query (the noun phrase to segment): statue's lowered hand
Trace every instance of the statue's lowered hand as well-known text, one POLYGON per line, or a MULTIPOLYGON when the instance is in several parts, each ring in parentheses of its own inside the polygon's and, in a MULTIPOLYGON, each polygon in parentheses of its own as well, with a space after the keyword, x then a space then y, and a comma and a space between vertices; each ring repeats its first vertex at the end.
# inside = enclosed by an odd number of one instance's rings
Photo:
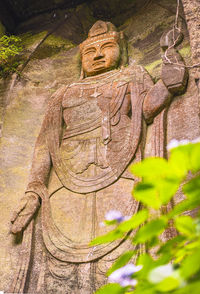
POLYGON ((11 232, 14 234, 16 234, 20 232, 26 227, 33 217, 36 211, 40 205, 39 197, 34 193, 28 192, 21 200, 18 209, 14 212, 12 217, 11 220, 12 225, 11 228, 11 232))

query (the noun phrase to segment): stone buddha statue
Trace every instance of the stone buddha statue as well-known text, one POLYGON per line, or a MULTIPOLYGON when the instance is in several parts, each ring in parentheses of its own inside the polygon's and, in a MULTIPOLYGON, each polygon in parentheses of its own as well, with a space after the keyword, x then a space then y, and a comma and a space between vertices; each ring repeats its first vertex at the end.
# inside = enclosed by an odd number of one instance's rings
MULTIPOLYGON (((155 151, 158 146, 155 139, 156 129, 160 131, 159 136, 163 135, 164 129, 162 124, 165 110, 171 100, 173 93, 184 87, 185 81, 185 73, 182 67, 179 82, 173 84, 169 76, 174 70, 173 66, 167 69, 163 67, 164 76, 155 85, 147 72, 140 66, 127 65, 127 48, 125 39, 122 32, 118 32, 114 25, 108 22, 97 21, 90 30, 87 38, 80 46, 80 51, 82 66, 80 80, 57 90, 51 99, 36 143, 28 187, 18 210, 14 215, 12 221, 12 231, 15 235, 23 230, 23 257, 15 276, 15 281, 10 291, 17 293, 65 293, 88 294, 93 293, 102 285, 106 283, 105 273, 120 254, 129 249, 133 249, 133 245, 125 239, 94 247, 89 246, 90 241, 94 238, 107 232, 110 228, 99 226, 108 210, 120 210, 123 215, 131 215, 137 212, 140 204, 132 197, 131 192, 135 180, 128 170, 128 166, 133 162, 141 160, 145 154, 153 156, 164 155, 155 151), (38 257, 32 255, 31 240, 34 235, 33 218, 40 206, 42 241, 42 253, 39 268, 31 261, 38 257), (148 129, 152 131, 147 139, 148 129)), ((39 239, 33 241, 37 245, 39 239)))

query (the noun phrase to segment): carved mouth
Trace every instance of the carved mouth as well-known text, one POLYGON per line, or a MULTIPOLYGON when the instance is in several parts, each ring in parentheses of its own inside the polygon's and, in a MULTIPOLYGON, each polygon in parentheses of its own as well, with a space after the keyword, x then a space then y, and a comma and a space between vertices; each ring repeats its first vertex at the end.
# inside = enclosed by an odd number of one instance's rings
POLYGON ((101 60, 103 61, 98 61, 93 63, 93 66, 99 66, 104 65, 105 61, 101 60))

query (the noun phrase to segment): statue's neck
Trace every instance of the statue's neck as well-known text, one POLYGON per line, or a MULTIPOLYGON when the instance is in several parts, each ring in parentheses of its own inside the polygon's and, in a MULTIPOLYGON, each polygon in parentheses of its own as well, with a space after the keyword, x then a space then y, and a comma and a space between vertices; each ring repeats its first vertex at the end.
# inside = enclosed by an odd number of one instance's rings
POLYGON ((85 78, 81 81, 100 80, 106 78, 112 77, 113 76, 117 74, 117 72, 118 74, 120 70, 118 69, 113 69, 115 70, 111 70, 107 72, 91 76, 85 78))

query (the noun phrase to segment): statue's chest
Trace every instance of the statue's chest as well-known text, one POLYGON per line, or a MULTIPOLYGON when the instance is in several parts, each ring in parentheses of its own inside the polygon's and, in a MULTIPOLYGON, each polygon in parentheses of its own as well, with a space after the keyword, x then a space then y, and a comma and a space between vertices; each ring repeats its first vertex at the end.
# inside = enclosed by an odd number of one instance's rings
POLYGON ((62 104, 63 110, 63 115, 66 125, 70 127, 71 126, 77 123, 83 123, 89 121, 94 120, 101 116, 103 109, 108 108, 112 95, 113 89, 112 84, 108 84, 104 85, 95 84, 93 85, 86 85, 82 86, 80 85, 69 87, 63 98, 62 104))

